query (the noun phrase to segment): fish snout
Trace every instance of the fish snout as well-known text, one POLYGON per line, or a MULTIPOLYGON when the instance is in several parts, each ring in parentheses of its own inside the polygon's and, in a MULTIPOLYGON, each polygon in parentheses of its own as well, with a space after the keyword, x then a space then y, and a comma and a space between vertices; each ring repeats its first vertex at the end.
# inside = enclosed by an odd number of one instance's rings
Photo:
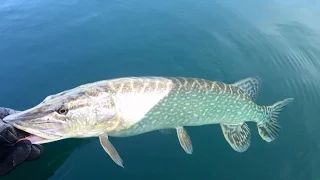
POLYGON ((9 124, 14 122, 15 121, 19 120, 20 118, 21 120, 21 115, 19 118, 19 112, 17 113, 11 114, 7 116, 2 119, 5 123, 9 123, 9 124))
POLYGON ((4 117, 3 121, 6 123, 12 124, 13 123, 19 122, 26 121, 38 118, 43 114, 39 113, 38 113, 31 110, 25 110, 27 111, 23 111, 11 114, 5 117, 4 117))

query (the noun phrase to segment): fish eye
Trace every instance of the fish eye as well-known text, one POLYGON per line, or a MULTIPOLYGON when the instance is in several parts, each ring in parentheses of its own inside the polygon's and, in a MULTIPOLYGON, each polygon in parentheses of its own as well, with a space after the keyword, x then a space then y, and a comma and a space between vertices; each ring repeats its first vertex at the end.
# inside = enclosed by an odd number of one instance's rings
POLYGON ((68 109, 64 106, 61 106, 60 108, 56 110, 56 112, 62 115, 66 115, 68 113, 68 109))

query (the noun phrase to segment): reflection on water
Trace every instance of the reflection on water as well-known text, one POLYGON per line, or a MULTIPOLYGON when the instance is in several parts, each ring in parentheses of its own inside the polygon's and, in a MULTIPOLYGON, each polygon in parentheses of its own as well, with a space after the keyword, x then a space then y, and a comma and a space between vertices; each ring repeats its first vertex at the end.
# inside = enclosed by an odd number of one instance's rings
POLYGON ((315 1, 243 1, 208 1, 181 0, 173 1, 96 1, 33 1, 13 0, 0 4, 0 50, 1 61, 6 62, 0 66, 0 82, 6 85, 0 88, 0 105, 20 109, 28 108, 36 104, 46 96, 82 84, 103 79, 125 76, 156 75, 167 76, 192 76, 218 80, 230 83, 249 76, 260 76, 263 81, 262 90, 257 100, 258 104, 271 104, 280 99, 294 97, 296 101, 280 117, 283 129, 279 139, 272 143, 266 143, 259 139, 255 125, 250 123, 253 140, 248 152, 242 154, 234 153, 226 143, 218 126, 190 128, 190 133, 195 145, 194 155, 187 156, 183 153, 174 138, 153 133, 130 138, 112 138, 113 142, 124 159, 126 169, 116 168, 94 138, 86 141, 73 139, 45 145, 46 150, 44 156, 38 161, 32 162, 19 168, 4 179, 15 179, 23 173, 26 178, 34 178, 33 170, 37 169, 37 179, 74 179, 78 178, 145 179, 248 179, 254 178, 299 180, 304 179, 320 179, 320 174, 318 170, 320 159, 319 107, 320 103, 320 28, 317 17, 320 17, 319 3, 315 1))

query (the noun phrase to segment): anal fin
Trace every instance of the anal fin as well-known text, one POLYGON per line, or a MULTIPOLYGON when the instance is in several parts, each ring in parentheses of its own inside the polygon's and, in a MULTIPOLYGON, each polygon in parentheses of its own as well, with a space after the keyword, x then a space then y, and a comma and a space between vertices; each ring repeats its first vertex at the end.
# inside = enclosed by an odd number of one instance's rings
POLYGON ((184 127, 177 127, 176 129, 178 138, 181 146, 187 154, 192 154, 193 150, 192 142, 191 141, 190 137, 184 127))
POLYGON ((101 144, 103 148, 114 162, 118 165, 124 168, 122 159, 121 158, 117 151, 109 140, 107 135, 106 134, 104 135, 99 136, 100 144, 101 144))
POLYGON ((241 123, 243 124, 237 124, 231 125, 225 124, 221 124, 221 127, 225 138, 230 145, 235 151, 240 152, 244 152, 249 148, 251 140, 251 135, 250 130, 247 124, 245 123, 241 123))

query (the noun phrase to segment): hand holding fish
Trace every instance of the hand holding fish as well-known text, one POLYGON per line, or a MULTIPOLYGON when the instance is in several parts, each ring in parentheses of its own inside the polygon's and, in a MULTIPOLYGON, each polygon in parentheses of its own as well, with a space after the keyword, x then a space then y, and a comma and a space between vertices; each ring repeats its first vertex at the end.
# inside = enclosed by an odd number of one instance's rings
POLYGON ((43 150, 42 146, 33 144, 28 140, 22 139, 24 140, 18 140, 25 136, 25 132, 16 129, 12 126, 3 122, 2 119, 7 116, 14 113, 19 112, 14 110, 6 108, 0 107, 0 175, 2 176, 10 172, 23 162, 37 159, 41 154, 43 150))

